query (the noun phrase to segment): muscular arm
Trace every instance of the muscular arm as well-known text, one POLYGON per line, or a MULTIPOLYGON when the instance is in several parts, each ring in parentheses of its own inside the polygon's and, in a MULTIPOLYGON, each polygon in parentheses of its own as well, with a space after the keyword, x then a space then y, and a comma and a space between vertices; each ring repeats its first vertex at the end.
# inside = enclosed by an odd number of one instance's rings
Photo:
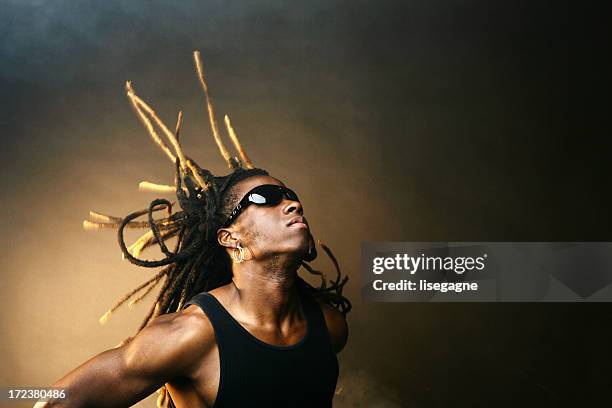
POLYGON ((119 407, 130 406, 149 395, 165 383, 178 376, 189 376, 211 345, 211 340, 210 325, 200 316, 185 311, 159 317, 143 330, 127 345, 101 353, 80 366, 55 383, 55 387, 66 388, 68 399, 52 401, 44 407, 119 407))

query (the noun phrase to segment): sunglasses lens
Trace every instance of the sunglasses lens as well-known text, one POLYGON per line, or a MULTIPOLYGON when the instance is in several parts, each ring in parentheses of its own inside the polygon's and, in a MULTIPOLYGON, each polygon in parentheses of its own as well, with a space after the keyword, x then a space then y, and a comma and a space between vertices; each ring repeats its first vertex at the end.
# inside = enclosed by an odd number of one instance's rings
POLYGON ((296 193, 290 189, 286 188, 288 189, 285 189, 285 194, 288 199, 294 201, 300 201, 296 193))
POLYGON ((266 197, 260 194, 256 193, 252 193, 251 195, 250 193, 248 200, 253 203, 256 204, 261 205, 265 205, 269 200, 266 199, 266 197))
POLYGON ((264 185, 257 188, 253 190, 251 194, 249 194, 249 201, 255 204, 260 205, 275 205, 279 203, 282 199, 282 191, 275 186, 264 185))

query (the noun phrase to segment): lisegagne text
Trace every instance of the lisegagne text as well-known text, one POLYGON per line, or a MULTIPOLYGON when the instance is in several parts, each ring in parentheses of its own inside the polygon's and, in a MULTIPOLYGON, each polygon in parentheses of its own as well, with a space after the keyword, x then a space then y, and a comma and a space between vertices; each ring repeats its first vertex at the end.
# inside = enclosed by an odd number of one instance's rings
POLYGON ((478 283, 474 282, 431 282, 421 278, 418 283, 411 280, 402 279, 402 280, 395 282, 385 282, 381 280, 375 280, 372 284, 375 291, 426 291, 453 292, 459 293, 465 291, 474 291, 478 290, 478 283))

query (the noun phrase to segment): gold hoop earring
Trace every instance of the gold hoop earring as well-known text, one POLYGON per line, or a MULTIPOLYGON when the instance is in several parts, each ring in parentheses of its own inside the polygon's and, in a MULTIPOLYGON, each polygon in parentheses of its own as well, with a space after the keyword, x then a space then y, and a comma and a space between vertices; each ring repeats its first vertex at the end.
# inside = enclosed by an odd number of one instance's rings
POLYGON ((236 263, 241 263, 245 261, 245 252, 243 248, 241 247, 240 243, 238 243, 236 248, 233 249, 232 253, 232 257, 236 263))

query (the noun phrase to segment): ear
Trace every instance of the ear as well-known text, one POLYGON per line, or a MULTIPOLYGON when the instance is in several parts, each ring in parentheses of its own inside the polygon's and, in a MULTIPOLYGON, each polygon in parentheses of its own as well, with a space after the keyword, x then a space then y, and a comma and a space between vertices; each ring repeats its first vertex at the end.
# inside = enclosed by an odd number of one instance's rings
POLYGON ((309 234, 309 249, 307 254, 304 258, 303 260, 307 262, 310 262, 317 258, 317 251, 315 242, 313 237, 312 234, 309 234))
POLYGON ((220 245, 227 248, 235 248, 239 239, 235 236, 234 231, 230 228, 221 228, 217 230, 217 240, 220 245))

